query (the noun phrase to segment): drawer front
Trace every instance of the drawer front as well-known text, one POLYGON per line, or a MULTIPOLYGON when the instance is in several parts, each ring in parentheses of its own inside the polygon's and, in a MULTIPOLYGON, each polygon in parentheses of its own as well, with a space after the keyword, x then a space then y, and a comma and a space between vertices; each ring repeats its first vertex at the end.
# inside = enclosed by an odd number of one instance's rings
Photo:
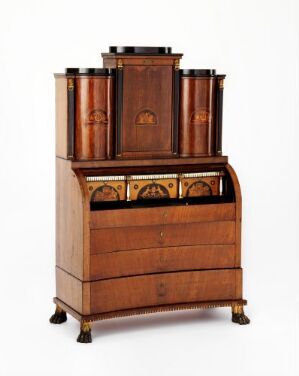
POLYGON ((204 222, 230 220, 235 220, 235 203, 228 203, 226 204, 202 205, 190 205, 184 206, 162 207, 127 209, 114 210, 94 211, 91 212, 90 228, 93 229, 115 227, 142 226, 148 225, 169 224, 181 223, 204 222))
POLYGON ((182 178, 182 197, 194 197, 207 196, 220 195, 220 179, 219 175, 214 177, 208 177, 186 178, 182 178))
POLYGON ((131 180, 129 181, 130 195, 130 200, 159 199, 174 198, 178 198, 178 181, 176 178, 168 179, 147 179, 131 180))
POLYGON ((90 279, 93 280, 127 276, 157 273, 175 271, 209 269, 217 269, 232 268, 236 267, 235 262, 235 245, 197 245, 195 246, 189 246, 162 248, 157 248, 119 252, 114 252, 92 255, 90 263, 90 279))
POLYGON ((93 230, 91 232, 91 254, 128 250, 189 245, 206 244, 234 244, 235 240, 235 222, 231 221, 223 221, 221 222, 197 223, 180 224, 172 225, 142 226, 119 228, 110 229, 112 228, 93 230))
POLYGON ((110 280, 99 281, 91 283, 91 313, 97 313, 114 311, 118 310, 159 305, 179 303, 212 301, 238 299, 242 299, 241 286, 241 269, 225 269, 221 270, 197 271, 159 274, 153 275, 118 278, 110 280))
POLYGON ((95 202, 112 201, 126 200, 126 182, 122 180, 116 181, 91 181, 87 182, 87 188, 89 192, 91 202, 95 202))

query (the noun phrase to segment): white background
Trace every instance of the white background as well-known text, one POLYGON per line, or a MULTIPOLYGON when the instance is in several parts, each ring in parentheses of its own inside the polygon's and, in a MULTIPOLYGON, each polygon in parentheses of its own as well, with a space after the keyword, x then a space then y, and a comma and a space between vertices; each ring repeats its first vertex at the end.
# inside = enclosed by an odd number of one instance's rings
POLYGON ((299 182, 298 166, 299 116, 298 110, 299 88, 298 66, 299 60, 299 2, 294 0, 263 0, 133 1, 129 0, 101 1, 32 1, 1 0, 0 17, 0 122, 1 204, 0 209, 1 253, 0 266, 1 306, 0 375, 9 375, 139 375, 217 375, 280 376, 299 375, 299 280, 298 276, 299 182), (65 67, 101 67, 100 52, 107 52, 109 45, 150 45, 172 46, 174 52, 183 52, 182 68, 217 68, 219 73, 226 73, 224 101, 224 151, 238 174, 243 192, 243 244, 244 296, 249 302, 246 312, 253 322, 245 328, 231 323, 229 309, 168 313, 96 323, 93 328, 93 343, 86 346, 75 342, 80 326, 71 316, 66 324, 59 326, 50 325, 48 320, 54 309, 52 298, 55 294, 54 267, 54 209, 55 205, 54 146, 54 85, 53 72, 62 72, 65 67))

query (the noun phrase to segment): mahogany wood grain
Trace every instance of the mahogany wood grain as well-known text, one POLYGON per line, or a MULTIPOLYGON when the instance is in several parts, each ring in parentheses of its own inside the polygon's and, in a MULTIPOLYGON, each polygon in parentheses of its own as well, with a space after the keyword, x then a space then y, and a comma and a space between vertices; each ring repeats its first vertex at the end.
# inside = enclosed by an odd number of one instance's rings
POLYGON ((204 205, 171 206, 128 209, 114 210, 94 211, 90 213, 90 228, 95 229, 115 227, 143 226, 148 225, 174 224, 198 222, 208 222, 230 220, 235 220, 235 203, 225 203, 214 205, 210 204, 204 205))
POLYGON ((235 245, 196 245, 194 246, 168 247, 126 251, 92 255, 90 259, 90 279, 93 280, 135 275, 176 271, 207 269, 214 269, 235 268, 235 245))
POLYGON ((56 110, 55 115, 56 113, 56 156, 67 159, 67 113, 68 109, 67 98, 67 80, 65 76, 56 76, 55 83, 55 101, 56 105, 55 106, 56 110))
POLYGON ((82 305, 82 283, 76 278, 57 267, 56 268, 56 296, 77 311, 83 314, 82 305))
POLYGON ((243 272, 239 269, 226 269, 222 270, 197 271, 159 274, 151 275, 119 278, 94 282, 90 283, 91 293, 91 313, 97 313, 121 310, 125 309, 169 304, 216 300, 241 299, 241 296, 236 295, 236 275, 243 272))
POLYGON ((86 182, 85 177, 82 172, 83 171, 79 169, 73 171, 76 175, 81 189, 81 196, 83 207, 83 226, 77 231, 83 231, 83 280, 89 279, 90 256, 90 225, 89 227, 90 221, 90 203, 89 199, 90 199, 88 188, 86 182))
POLYGON ((75 155, 77 160, 100 159, 111 159, 113 155, 113 124, 114 114, 113 116, 114 106, 113 93, 114 81, 114 77, 96 76, 81 76, 76 78, 75 91, 76 89, 76 115, 75 138, 75 155))
POLYGON ((168 156, 172 156, 172 90, 173 66, 124 66, 123 71, 123 103, 121 139, 121 158, 140 158, 147 156, 151 157, 168 156), (150 112, 152 113, 153 123, 148 122, 138 123, 138 117, 150 112))
POLYGON ((216 78, 200 78, 182 77, 180 84, 180 110, 179 133, 180 156, 183 157, 210 156, 215 155, 216 151, 215 147, 215 137, 216 133, 215 129, 216 121, 216 78))
POLYGON ((186 158, 156 159, 123 160, 83 161, 72 161, 72 168, 93 169, 104 168, 106 169, 120 167, 120 168, 125 167, 138 167, 142 166, 151 168, 154 167, 165 166, 168 168, 172 166, 181 166, 181 169, 183 166, 194 165, 192 166, 213 165, 209 167, 211 167, 216 164, 223 165, 228 162, 228 156, 219 156, 215 157, 186 158))
POLYGON ((56 294, 58 298, 74 309, 81 314, 87 315, 91 313, 90 310, 90 282, 83 282, 60 268, 56 266, 56 294))
POLYGON ((81 189, 77 178, 71 167, 71 162, 60 158, 56 158, 56 265, 77 277, 83 279, 83 213, 84 209, 83 206, 81 189))
POLYGON ((154 66, 173 66, 177 60, 181 60, 182 54, 173 54, 170 56, 146 56, 148 55, 140 56, 133 56, 118 54, 114 54, 110 53, 108 54, 102 53, 103 61, 103 68, 116 68, 118 65, 118 61, 121 60, 123 65, 130 66, 130 65, 141 66, 145 65, 145 66, 149 65, 154 66))
POLYGON ((236 241, 236 257, 235 262, 236 266, 240 266, 241 264, 241 238, 242 216, 242 199, 241 190, 237 175, 231 165, 227 164, 226 168, 232 180, 234 188, 236 207, 236 212, 235 231, 236 237, 235 235, 236 241))
POLYGON ((110 228, 91 230, 91 254, 136 249, 189 245, 202 244, 234 244, 235 240, 235 221, 223 221, 221 222, 197 223, 163 225, 110 228))

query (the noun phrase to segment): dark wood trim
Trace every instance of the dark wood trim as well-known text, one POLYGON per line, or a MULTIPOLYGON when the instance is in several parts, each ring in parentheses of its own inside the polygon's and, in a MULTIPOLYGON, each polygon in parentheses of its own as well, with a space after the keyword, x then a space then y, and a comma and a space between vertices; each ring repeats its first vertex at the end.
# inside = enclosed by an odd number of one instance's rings
POLYGON ((216 74, 216 70, 214 69, 180 69, 180 75, 183 77, 214 77, 216 74))
POLYGON ((121 156, 122 144, 122 123, 123 101, 123 69, 117 69, 116 72, 115 94, 116 104, 116 133, 115 131, 116 137, 116 156, 121 156))
POLYGON ((106 68, 66 68, 65 71, 65 75, 77 75, 82 76, 86 75, 91 76, 110 76, 114 75, 114 69, 106 68))
POLYGON ((75 82, 75 78, 73 77, 68 77, 67 84, 67 100, 68 104, 67 115, 67 158, 70 159, 74 159, 74 155, 75 133, 75 82))
POLYGON ((180 79, 180 74, 179 70, 173 68, 173 101, 172 105, 173 111, 173 117, 172 121, 173 127, 173 141, 172 139, 173 145, 172 144, 173 153, 174 155, 178 155, 179 150, 178 149, 178 137, 179 117, 179 99, 180 79))
POLYGON ((220 307, 231 307, 234 305, 247 305, 247 300, 240 299, 238 300, 213 301, 205 302, 183 303, 177 304, 163 305, 157 306, 123 310, 99 314, 86 315, 82 315, 73 309, 56 297, 53 300, 57 305, 76 319, 80 321, 94 321, 110 319, 114 318, 154 313, 172 311, 183 310, 200 309, 204 309, 220 307))
POLYGON ((139 46, 109 46, 109 53, 118 54, 126 54, 145 55, 143 54, 150 55, 157 55, 164 54, 162 55, 168 54, 166 55, 172 54, 172 48, 170 47, 159 47, 139 46))
POLYGON ((223 112, 223 83, 225 76, 226 75, 220 75, 218 76, 217 77, 217 103, 216 114, 217 112, 216 119, 216 155, 222 155, 222 132, 223 112))
POLYGON ((176 158, 154 159, 128 160, 115 160, 81 161, 76 161, 72 162, 72 169, 85 168, 107 168, 124 167, 159 166, 185 165, 193 165, 216 164, 224 164, 228 162, 228 156, 218 156, 216 157, 210 157, 188 158, 176 158))

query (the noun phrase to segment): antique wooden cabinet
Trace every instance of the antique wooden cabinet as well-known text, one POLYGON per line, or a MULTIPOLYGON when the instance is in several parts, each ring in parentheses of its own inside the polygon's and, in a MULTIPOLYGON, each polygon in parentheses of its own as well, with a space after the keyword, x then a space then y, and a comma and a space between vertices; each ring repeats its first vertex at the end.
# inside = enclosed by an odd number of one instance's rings
POLYGON ((91 343, 91 321, 162 311, 216 307, 232 307, 232 322, 248 324, 249 320, 244 314, 243 307, 246 303, 242 291, 241 246, 241 191, 236 174, 221 151, 223 75, 216 75, 215 70, 179 70, 179 61, 183 54, 173 54, 170 47, 110 47, 110 53, 103 54, 104 68, 67 69, 65 74, 56 74, 56 293, 54 300, 57 309, 49 322, 58 324, 65 322, 67 312, 80 321, 81 329, 77 342, 91 343))

